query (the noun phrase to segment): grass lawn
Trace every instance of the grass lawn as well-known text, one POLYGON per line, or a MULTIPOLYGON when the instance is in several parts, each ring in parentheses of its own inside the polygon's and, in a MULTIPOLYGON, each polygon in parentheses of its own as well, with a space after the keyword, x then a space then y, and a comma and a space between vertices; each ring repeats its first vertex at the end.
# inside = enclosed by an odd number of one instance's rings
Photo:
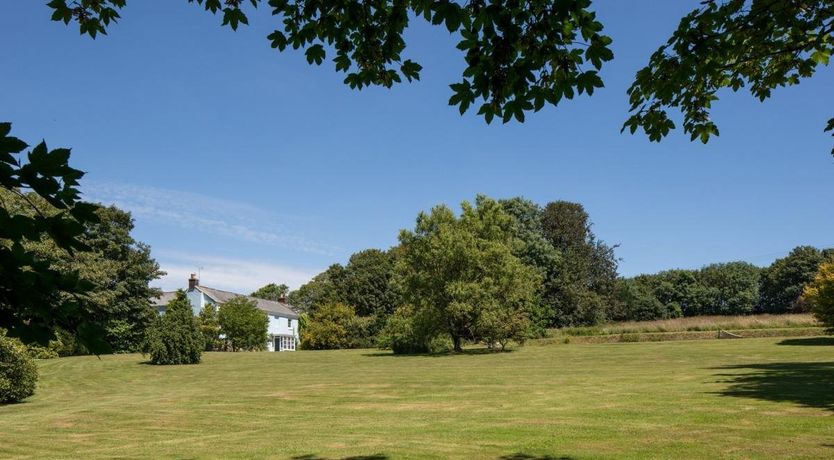
POLYGON ((21 404, 0 407, 0 458, 142 458, 161 457, 192 458, 461 458, 518 459, 579 458, 834 458, 834 340, 825 338, 759 339, 610 344, 529 346, 511 353, 470 353, 453 356, 398 357, 372 350, 281 353, 208 353, 201 365, 160 367, 144 364, 140 355, 64 358, 40 362, 41 378, 36 396, 21 404))

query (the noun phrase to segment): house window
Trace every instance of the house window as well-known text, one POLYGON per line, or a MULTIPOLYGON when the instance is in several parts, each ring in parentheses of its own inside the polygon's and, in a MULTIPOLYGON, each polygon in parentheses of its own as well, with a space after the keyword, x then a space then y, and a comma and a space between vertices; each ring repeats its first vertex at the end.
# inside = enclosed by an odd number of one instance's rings
POLYGON ((294 337, 281 336, 279 339, 277 351, 294 351, 296 348, 295 341, 294 337))

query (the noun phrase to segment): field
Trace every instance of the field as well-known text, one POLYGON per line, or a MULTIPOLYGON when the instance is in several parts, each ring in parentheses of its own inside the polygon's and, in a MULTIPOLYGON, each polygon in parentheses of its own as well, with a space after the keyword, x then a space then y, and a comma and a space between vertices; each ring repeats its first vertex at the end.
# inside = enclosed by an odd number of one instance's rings
POLYGON ((651 333, 684 332, 728 330, 771 329, 806 328, 822 326, 811 313, 803 313, 799 314, 787 314, 771 315, 767 314, 736 316, 697 316, 662 320, 621 322, 598 326, 567 328, 552 330, 556 333, 573 336, 603 335, 629 333, 651 333))
POLYGON ((533 345, 509 353, 484 353, 477 349, 455 356, 397 357, 373 350, 281 353, 208 353, 201 365, 170 367, 149 366, 140 355, 64 358, 39 362, 42 375, 37 395, 24 403, 0 407, 0 458, 345 458, 363 459, 436 458, 542 459, 595 458, 833 458, 834 449, 834 340, 827 338, 758 338, 647 343, 533 345))
POLYGON ((810 313, 773 315, 766 314, 739 316, 700 316, 649 321, 639 321, 622 322, 590 327, 572 327, 550 330, 546 339, 535 341, 539 344, 566 343, 604 343, 627 342, 650 342, 684 340, 717 339, 719 331, 729 332, 743 338, 762 337, 788 337, 817 336, 825 333, 825 329, 810 313))

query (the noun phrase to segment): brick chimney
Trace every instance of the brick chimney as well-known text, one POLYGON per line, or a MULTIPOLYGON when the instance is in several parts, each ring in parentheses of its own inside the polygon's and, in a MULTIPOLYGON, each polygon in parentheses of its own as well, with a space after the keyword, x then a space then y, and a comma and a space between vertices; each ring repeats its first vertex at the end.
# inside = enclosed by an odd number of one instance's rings
POLYGON ((188 288, 189 290, 193 289, 197 286, 199 285, 199 280, 195 274, 193 272, 188 280, 188 288))
POLYGON ((282 294, 278 299, 278 302, 286 304, 287 302, 287 298, 286 294, 282 294))

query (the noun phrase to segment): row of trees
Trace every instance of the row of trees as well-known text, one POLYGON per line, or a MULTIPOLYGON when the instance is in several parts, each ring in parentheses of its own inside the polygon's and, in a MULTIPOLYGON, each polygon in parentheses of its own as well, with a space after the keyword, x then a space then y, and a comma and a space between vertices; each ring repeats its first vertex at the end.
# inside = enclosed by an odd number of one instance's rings
POLYGON ((756 313, 771 313, 808 312, 811 308, 802 294, 806 286, 813 280, 822 264, 834 261, 834 249, 821 250, 810 246, 801 246, 792 250, 786 257, 778 259, 769 266, 761 268, 745 262, 734 262, 709 265, 697 270, 670 270, 651 275, 642 275, 619 281, 618 298, 611 316, 614 320, 644 320, 703 315, 740 315, 756 313))
POLYGON ((716 263, 694 270, 678 269, 628 278, 618 277, 615 247, 604 243, 594 235, 590 219, 581 204, 556 200, 543 206, 522 198, 496 200, 479 195, 473 204, 464 201, 459 215, 442 205, 418 216, 414 230, 401 231, 398 245, 386 251, 370 249, 352 255, 346 266, 335 264, 296 291, 288 293, 290 302, 305 312, 306 326, 302 331, 302 347, 314 349, 366 346, 376 343, 401 351, 425 351, 436 345, 460 349, 465 340, 483 341, 489 346, 504 347, 510 341, 520 342, 549 328, 593 325, 608 321, 647 320, 685 316, 804 312, 811 308, 802 293, 824 262, 834 260, 834 250, 801 246, 764 269, 745 262, 716 263))

